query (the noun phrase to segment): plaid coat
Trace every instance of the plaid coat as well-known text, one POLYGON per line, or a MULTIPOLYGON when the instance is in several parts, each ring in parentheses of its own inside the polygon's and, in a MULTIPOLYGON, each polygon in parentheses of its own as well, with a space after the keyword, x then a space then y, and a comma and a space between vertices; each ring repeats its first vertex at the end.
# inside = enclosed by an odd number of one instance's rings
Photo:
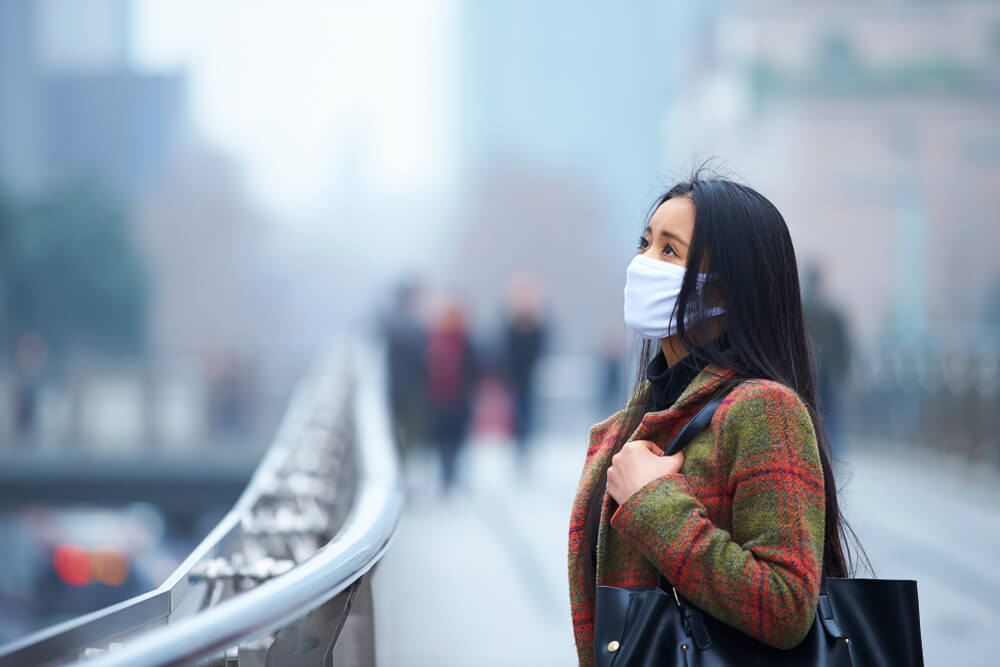
MULTIPOLYGON (((652 480, 620 506, 604 491, 597 542, 596 584, 623 587, 656 586, 661 572, 682 594, 706 612, 767 644, 788 649, 803 640, 813 622, 821 578, 825 512, 824 481, 814 429, 806 408, 795 392, 777 382, 749 379, 732 391, 718 408, 710 426, 687 445, 682 471, 652 480)), ((594 591, 587 587, 586 569, 592 561, 583 533, 590 496, 605 489, 606 475, 624 416, 623 410, 591 428, 589 446, 572 510, 569 532, 569 580, 573 626, 580 665, 593 665, 594 591)), ((710 364, 696 377, 668 410, 647 413, 629 440, 648 439, 665 449, 683 426, 733 375, 730 370, 710 364)))

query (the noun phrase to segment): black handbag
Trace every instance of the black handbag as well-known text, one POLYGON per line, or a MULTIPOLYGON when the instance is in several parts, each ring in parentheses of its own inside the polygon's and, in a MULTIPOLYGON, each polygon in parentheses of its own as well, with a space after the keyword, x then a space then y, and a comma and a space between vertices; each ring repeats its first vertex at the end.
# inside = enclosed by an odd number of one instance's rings
MULTIPOLYGON (((823 577, 815 619, 804 641, 789 650, 771 647, 701 611, 682 596, 661 576, 660 587, 628 588, 597 586, 594 642, 595 664, 599 667, 663 667, 672 665, 689 667, 782 666, 879 667, 923 667, 916 581, 823 577)), ((677 452, 709 424, 716 409, 733 387, 729 387, 700 410, 682 430, 664 455, 677 452)))

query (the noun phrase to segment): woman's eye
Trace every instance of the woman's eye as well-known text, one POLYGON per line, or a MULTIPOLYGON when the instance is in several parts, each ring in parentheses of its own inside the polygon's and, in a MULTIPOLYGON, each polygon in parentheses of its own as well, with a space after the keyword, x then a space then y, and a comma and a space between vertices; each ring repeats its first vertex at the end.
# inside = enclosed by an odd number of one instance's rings
POLYGON ((648 248, 649 244, 647 240, 644 236, 640 236, 638 243, 638 250, 644 250, 648 248))
POLYGON ((676 256, 676 253, 672 247, 668 244, 664 247, 663 251, 663 255, 671 255, 676 256))

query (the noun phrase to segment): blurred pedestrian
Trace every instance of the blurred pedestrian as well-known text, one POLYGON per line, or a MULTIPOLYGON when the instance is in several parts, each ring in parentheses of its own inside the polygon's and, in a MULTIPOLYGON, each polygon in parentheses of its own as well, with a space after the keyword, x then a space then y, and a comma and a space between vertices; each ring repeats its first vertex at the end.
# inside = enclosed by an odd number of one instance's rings
POLYGON ((209 421, 212 432, 235 441, 246 441, 251 431, 252 417, 254 413, 254 376, 249 363, 234 353, 230 352, 222 355, 215 360, 210 371, 209 384, 209 421))
POLYGON ((442 484, 445 491, 450 493, 456 482, 458 456, 467 434, 471 414, 476 375, 476 363, 462 307, 455 302, 446 306, 431 328, 428 339, 428 375, 427 392, 432 409, 433 441, 440 455, 442 484))
POLYGON ((397 443, 401 456, 405 457, 427 436, 429 406, 426 398, 427 376, 427 334, 419 313, 421 290, 416 280, 407 280, 397 287, 392 306, 384 318, 383 327, 387 350, 387 380, 390 409, 397 443))
POLYGON ((535 387, 535 375, 537 364, 545 346, 546 330, 543 320, 543 305, 538 281, 534 276, 523 274, 513 278, 508 290, 506 319, 504 324, 505 356, 513 401, 513 435, 519 462, 523 470, 527 465, 531 435, 534 425, 535 387))
POLYGON ((37 434, 38 418, 38 398, 40 377, 48 356, 48 348, 41 336, 33 332, 22 334, 17 342, 15 350, 15 383, 13 395, 14 405, 13 415, 15 440, 22 444, 37 434))
POLYGON ((814 263, 807 269, 803 293, 803 312, 807 331, 817 369, 818 390, 817 394, 818 408, 826 427, 832 452, 836 455, 843 444, 842 396, 850 366, 850 345, 845 315, 829 300, 825 292, 822 268, 814 263))
MULTIPOLYGON (((764 644, 787 650, 801 643, 816 619, 821 576, 846 577, 850 569, 830 457, 817 407, 804 326, 794 250, 783 217, 767 199, 747 186, 698 175, 673 187, 657 201, 625 276, 624 323, 645 339, 637 389, 623 410, 591 429, 584 467, 572 509, 569 536, 569 576, 572 618, 580 665, 593 665, 598 653, 609 660, 619 641, 595 645, 596 599, 600 586, 657 587, 663 581, 701 610, 764 644), (708 425, 693 428, 692 437, 677 453, 663 455, 680 432, 705 405, 723 396, 708 425)), ((655 646, 656 637, 641 638, 655 646)))
POLYGON ((602 415, 615 411, 623 399, 624 387, 624 345, 622 331, 617 329, 606 329, 602 334, 599 342, 600 384, 600 390, 598 396, 598 404, 602 415))

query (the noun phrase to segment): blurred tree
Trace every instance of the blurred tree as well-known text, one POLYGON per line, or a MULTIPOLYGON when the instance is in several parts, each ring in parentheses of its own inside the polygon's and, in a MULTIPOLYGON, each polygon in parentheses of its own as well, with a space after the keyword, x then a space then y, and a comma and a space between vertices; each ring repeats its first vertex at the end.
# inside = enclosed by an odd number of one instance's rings
POLYGON ((89 189, 80 188, 55 192, 36 202, 26 203, 0 198, 0 335, 8 353, 25 334, 37 335, 44 341, 52 355, 57 358, 72 350, 132 355, 144 349, 148 282, 144 266, 131 241, 125 213, 117 203, 89 189))

